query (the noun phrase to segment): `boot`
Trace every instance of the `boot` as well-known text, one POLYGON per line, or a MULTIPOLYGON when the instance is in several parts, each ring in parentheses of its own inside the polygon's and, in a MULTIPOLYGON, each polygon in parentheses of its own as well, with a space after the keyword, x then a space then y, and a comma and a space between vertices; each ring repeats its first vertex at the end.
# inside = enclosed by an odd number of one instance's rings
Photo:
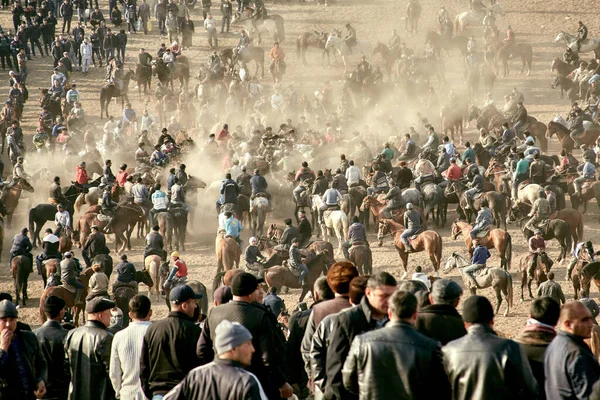
POLYGON ((409 243, 405 245, 406 251, 408 253, 414 253, 415 251, 415 250, 411 244, 409 243))
POLYGON ((467 195, 466 200, 467 203, 466 208, 469 209, 473 209, 473 200, 469 197, 467 195))
POLYGON ((473 286, 474 288, 478 288, 478 286, 477 282, 472 274, 473 273, 466 273, 466 275, 473 286))
POLYGON ((346 260, 350 260, 349 252, 349 248, 347 248, 344 244, 342 247, 343 254, 346 260))

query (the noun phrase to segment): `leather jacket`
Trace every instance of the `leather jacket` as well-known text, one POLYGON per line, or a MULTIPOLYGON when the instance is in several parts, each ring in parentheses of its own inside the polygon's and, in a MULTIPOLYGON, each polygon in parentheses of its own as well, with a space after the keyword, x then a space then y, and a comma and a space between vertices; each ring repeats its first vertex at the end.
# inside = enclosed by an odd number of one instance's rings
POLYGON ((70 386, 70 398, 77 399, 100 400, 109 400, 114 398, 115 394, 108 373, 111 347, 113 336, 100 321, 88 321, 84 326, 70 331, 67 336, 65 343, 66 355, 69 361, 72 381, 78 383, 70 386))
POLYGON ((68 333, 66 329, 62 327, 60 323, 52 320, 48 320, 39 328, 34 331, 45 359, 48 365, 48 378, 46 382, 47 393, 45 397, 49 399, 62 399, 67 398, 70 380, 69 365, 65 356, 64 340, 68 333))
POLYGON ((467 335, 459 339, 450 342, 442 349, 445 369, 449 379, 452 390, 452 398, 457 400, 478 399, 494 400, 511 399, 528 399, 537 398, 538 386, 526 357, 517 343, 511 340, 498 337, 491 327, 480 324, 473 324, 467 330, 467 335))

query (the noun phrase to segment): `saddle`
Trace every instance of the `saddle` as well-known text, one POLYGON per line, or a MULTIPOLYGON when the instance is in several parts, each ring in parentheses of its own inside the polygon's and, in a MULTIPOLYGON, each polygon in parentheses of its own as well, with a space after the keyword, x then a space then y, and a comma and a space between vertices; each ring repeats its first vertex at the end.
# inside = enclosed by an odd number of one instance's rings
POLYGON ((424 228, 420 228, 415 234, 411 235, 408 239, 410 241, 415 240, 420 234, 424 232, 424 228))
POLYGON ((596 179, 586 179, 583 185, 582 186, 582 191, 591 187, 596 181, 596 179))
POLYGON ((58 286, 63 288, 74 295, 78 289, 66 283, 64 283, 58 286))
POLYGON ((520 183, 518 187, 518 189, 519 191, 523 189, 527 186, 531 184, 533 182, 529 179, 526 179, 526 180, 520 183))
POLYGON ((352 256, 355 250, 360 247, 365 247, 366 245, 366 243, 362 241, 355 241, 352 245, 349 250, 349 254, 352 256))
POLYGON ((482 238, 488 235, 489 233, 493 228, 493 226, 489 226, 487 227, 481 231, 475 236, 478 238, 482 238))
POLYGON ((300 269, 297 268, 290 265, 287 260, 286 260, 282 262, 282 266, 286 267, 294 277, 299 277, 301 273, 300 269))
POLYGON ((110 220, 110 217, 99 213, 96 218, 100 221, 102 222, 106 222, 110 220))
POLYGON ((483 269, 478 270, 473 273, 474 277, 479 278, 485 276, 489 273, 489 270, 490 268, 486 266, 487 267, 481 268, 483 269))
POLYGON ((235 213, 236 207, 236 205, 232 203, 226 203, 222 205, 221 206, 220 213, 230 212, 235 213))

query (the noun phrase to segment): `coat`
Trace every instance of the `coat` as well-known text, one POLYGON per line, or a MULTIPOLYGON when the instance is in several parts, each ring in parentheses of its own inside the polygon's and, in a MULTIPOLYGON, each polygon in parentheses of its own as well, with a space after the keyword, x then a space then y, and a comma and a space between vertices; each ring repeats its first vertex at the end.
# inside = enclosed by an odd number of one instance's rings
POLYGON ((48 377, 46 383, 46 387, 47 391, 46 398, 51 399, 65 399, 68 393, 70 378, 69 365, 65 356, 64 340, 68 333, 58 321, 48 320, 39 328, 33 332, 36 336, 40 346, 43 355, 48 366, 48 377))
POLYGON ((292 314, 288 323, 289 333, 288 340, 286 344, 286 359, 289 366, 290 366, 288 376, 290 384, 298 383, 300 387, 304 387, 308 381, 308 377, 304 368, 304 363, 302 358, 301 349, 302 342, 305 334, 309 319, 313 311, 314 306, 322 302, 318 300, 309 309, 292 314))
POLYGON ((556 332, 551 328, 540 325, 531 324, 526 326, 524 332, 518 337, 515 340, 522 348, 526 355, 532 370, 534 376, 538 384, 540 391, 539 399, 542 400, 546 399, 545 390, 544 354, 546 349, 550 343, 556 336, 556 332))
POLYGON ((431 304, 420 309, 417 317, 416 328, 418 331, 426 336, 439 341, 442 345, 446 345, 450 341, 457 339, 463 336, 467 333, 461 316, 452 305, 444 304, 431 304))
POLYGON ((109 370, 110 354, 113 336, 100 321, 88 321, 85 325, 69 332, 65 341, 65 351, 69 363, 72 380, 69 389, 69 400, 110 400, 116 397, 109 376, 109 370))
POLYGON ((538 386, 526 357, 524 353, 516 342, 498 337, 490 327, 480 324, 474 324, 469 327, 466 336, 450 342, 442 349, 445 369, 450 382, 452 393, 452 398, 456 400, 481 399, 492 400, 496 399, 501 400, 531 399, 537 397, 538 391, 538 386))
POLYGON ((106 245, 106 238, 102 232, 96 232, 89 235, 82 251, 87 251, 90 259, 94 257, 99 254, 108 254, 109 250, 106 245))
POLYGON ((360 399, 448 399, 450 394, 450 386, 443 367, 440 343, 421 334, 410 324, 398 321, 392 321, 384 328, 357 336, 353 341, 342 371, 344 385, 347 390, 359 395, 360 399))

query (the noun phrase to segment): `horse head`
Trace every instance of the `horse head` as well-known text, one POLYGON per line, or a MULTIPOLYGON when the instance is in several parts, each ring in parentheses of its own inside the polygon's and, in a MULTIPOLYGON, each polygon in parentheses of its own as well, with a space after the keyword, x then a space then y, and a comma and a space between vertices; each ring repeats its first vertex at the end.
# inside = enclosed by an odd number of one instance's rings
POLYGON ((378 240, 382 240, 385 235, 389 233, 390 233, 390 220, 383 219, 383 220, 378 221, 378 231, 377 236, 378 240))
POLYGON ((562 31, 560 32, 559 32, 554 41, 555 42, 559 42, 563 40, 566 40, 565 33, 566 32, 562 31))
POLYGON ((460 257, 458 253, 454 252, 453 252, 447 260, 444 266, 444 273, 447 273, 451 271, 458 266, 458 260, 460 257))
POLYGON ((459 220, 460 221, 458 217, 453 223, 451 227, 451 234, 452 240, 456 240, 459 235, 461 234, 462 230, 458 224, 459 220))
POLYGON ((146 269, 142 269, 144 270, 136 271, 136 278, 135 280, 139 283, 143 283, 150 288, 154 287, 154 283, 151 276, 149 271, 146 269))

